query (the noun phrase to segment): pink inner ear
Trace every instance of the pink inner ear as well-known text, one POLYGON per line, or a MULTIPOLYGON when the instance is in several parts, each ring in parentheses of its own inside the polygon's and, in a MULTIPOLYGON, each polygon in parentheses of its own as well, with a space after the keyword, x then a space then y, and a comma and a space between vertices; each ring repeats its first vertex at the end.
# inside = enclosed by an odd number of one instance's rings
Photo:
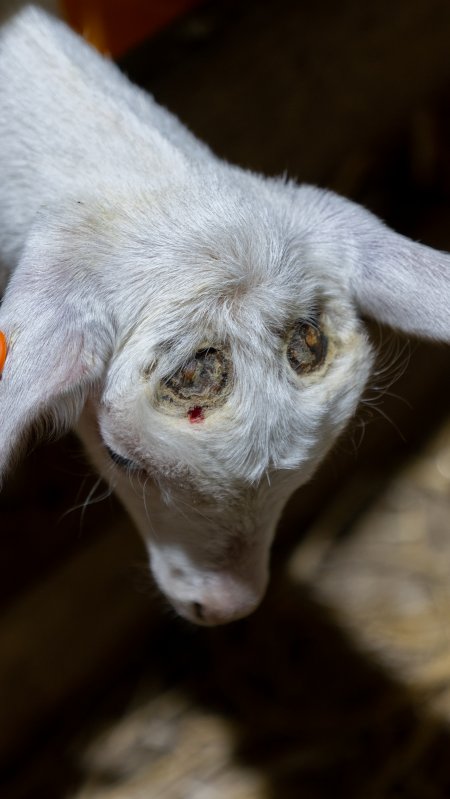
POLYGON ((189 421, 192 423, 198 423, 204 421, 204 412, 202 406, 194 406, 193 408, 189 409, 188 414, 189 421))

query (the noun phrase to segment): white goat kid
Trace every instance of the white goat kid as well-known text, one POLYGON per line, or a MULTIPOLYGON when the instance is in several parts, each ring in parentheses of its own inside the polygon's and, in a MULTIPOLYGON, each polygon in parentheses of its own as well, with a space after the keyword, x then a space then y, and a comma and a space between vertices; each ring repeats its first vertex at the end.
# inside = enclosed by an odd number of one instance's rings
POLYGON ((355 410, 373 364, 371 349, 358 317, 359 310, 411 333, 443 340, 450 340, 450 258, 392 232, 367 211, 329 192, 254 175, 220 161, 175 119, 58 21, 30 7, 3 27, 0 43, 0 269, 10 276, 0 314, 0 325, 10 346, 0 386, 0 475, 20 451, 29 426, 43 418, 59 431, 75 426, 96 466, 117 492, 147 542, 153 574, 162 592, 181 615, 199 624, 219 624, 245 615, 257 606, 267 586, 269 549, 277 522, 288 495, 308 480, 355 410))

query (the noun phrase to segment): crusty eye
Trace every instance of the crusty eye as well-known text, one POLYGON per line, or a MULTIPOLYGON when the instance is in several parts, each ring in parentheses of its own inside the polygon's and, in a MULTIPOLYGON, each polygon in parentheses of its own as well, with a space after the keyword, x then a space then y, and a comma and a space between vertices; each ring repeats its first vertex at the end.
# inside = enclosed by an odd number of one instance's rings
POLYGON ((299 320, 291 329, 289 334, 287 346, 287 357, 290 364, 296 373, 300 375, 307 374, 315 370, 322 365, 325 359, 327 351, 327 339, 319 325, 303 320, 299 320))
POLYGON ((188 403, 206 407, 216 404, 218 399, 223 393, 226 386, 229 374, 229 360, 223 351, 212 347, 208 347, 197 351, 182 367, 161 383, 158 391, 159 399, 166 402, 188 403))

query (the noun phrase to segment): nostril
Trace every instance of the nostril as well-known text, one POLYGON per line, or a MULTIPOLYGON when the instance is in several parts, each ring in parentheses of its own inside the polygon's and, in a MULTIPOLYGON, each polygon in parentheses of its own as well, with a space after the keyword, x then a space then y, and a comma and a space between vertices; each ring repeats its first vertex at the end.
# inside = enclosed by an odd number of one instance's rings
POLYGON ((253 586, 240 582, 226 574, 222 579, 217 578, 216 585, 204 587, 197 585, 193 587, 191 597, 178 597, 168 594, 166 596, 180 616, 193 623, 202 626, 215 626, 225 624, 243 618, 255 610, 263 595, 263 591, 256 591, 253 586))
POLYGON ((193 605, 192 605, 195 617, 200 621, 205 621, 205 617, 203 605, 202 604, 198 602, 194 602, 193 605))

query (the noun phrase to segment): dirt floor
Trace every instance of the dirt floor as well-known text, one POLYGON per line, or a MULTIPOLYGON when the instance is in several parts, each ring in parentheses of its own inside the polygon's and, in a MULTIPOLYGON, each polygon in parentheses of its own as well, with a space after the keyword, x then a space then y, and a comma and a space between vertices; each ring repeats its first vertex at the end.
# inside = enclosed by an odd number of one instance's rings
MULTIPOLYGON (((314 480, 291 500, 282 520, 273 555, 273 577, 267 597, 253 617, 220 630, 200 630, 172 618, 150 584, 142 546, 118 504, 96 480, 72 436, 32 452, 0 497, 1 561, 0 602, 0 795, 6 799, 157 799, 443 799, 450 796, 450 377, 448 348, 406 340, 374 325, 370 332, 379 351, 378 368, 358 415, 314 480)), ((309 2, 211 2, 122 59, 122 67, 183 119, 220 154, 244 166, 273 174, 285 171, 299 179, 329 186, 369 206, 398 230, 434 246, 450 249, 450 57, 450 6, 443 0, 401 0, 364 5, 353 0, 309 2)))

